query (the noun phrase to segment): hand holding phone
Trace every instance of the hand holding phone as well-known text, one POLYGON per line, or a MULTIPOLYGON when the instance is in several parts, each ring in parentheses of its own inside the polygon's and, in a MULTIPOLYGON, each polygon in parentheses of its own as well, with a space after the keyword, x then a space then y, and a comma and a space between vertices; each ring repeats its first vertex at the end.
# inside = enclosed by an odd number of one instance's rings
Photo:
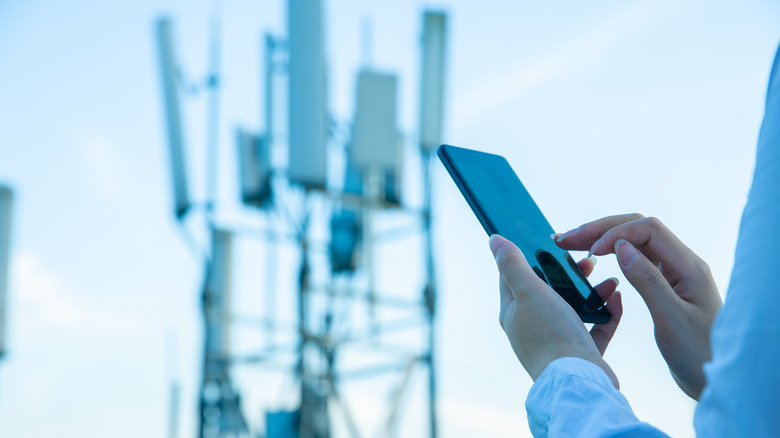
MULTIPOLYGON (((617 327, 622 310, 619 294, 612 294, 608 300, 615 313, 609 323, 595 326, 588 332, 571 307, 558 296, 554 290, 540 280, 525 260, 520 250, 511 242, 498 235, 492 235, 490 245, 500 272, 500 291, 501 301, 499 321, 518 359, 535 382, 551 363, 562 358, 581 358, 602 368, 616 388, 620 388, 617 377, 603 358, 603 354, 617 327)), ((614 283, 606 282, 611 287, 614 292, 614 283)))
POLYGON ((517 357, 531 377, 536 380, 551 362, 563 358, 580 358, 591 362, 602 368, 615 386, 619 388, 617 377, 602 356, 617 327, 622 311, 620 295, 615 292, 616 282, 606 281, 597 286, 598 293, 588 284, 584 271, 588 274, 594 266, 588 258, 576 265, 568 253, 557 246, 550 237, 552 229, 504 158, 498 156, 444 145, 438 149, 438 154, 491 239, 490 246, 499 268, 501 302, 499 320, 517 357), (598 323, 589 332, 580 321, 598 323), (607 300, 614 315, 609 312, 603 302, 607 300))
POLYGON ((568 252, 558 247, 550 237, 554 231, 507 161, 500 156, 443 144, 436 152, 488 235, 499 234, 515 244, 522 252, 534 272, 563 298, 577 313, 584 322, 603 324, 611 320, 611 315, 599 296, 568 252))

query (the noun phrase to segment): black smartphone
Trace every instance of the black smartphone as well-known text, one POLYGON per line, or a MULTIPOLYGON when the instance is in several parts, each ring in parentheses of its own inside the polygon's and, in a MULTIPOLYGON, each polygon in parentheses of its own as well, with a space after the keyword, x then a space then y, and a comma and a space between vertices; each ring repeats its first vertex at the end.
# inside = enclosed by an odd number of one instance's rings
POLYGON ((558 247, 550 236, 555 232, 505 158, 501 156, 442 144, 436 152, 488 235, 498 234, 511 241, 520 249, 536 274, 556 291, 577 313, 584 323, 605 323, 610 320, 611 314, 568 252, 558 247))

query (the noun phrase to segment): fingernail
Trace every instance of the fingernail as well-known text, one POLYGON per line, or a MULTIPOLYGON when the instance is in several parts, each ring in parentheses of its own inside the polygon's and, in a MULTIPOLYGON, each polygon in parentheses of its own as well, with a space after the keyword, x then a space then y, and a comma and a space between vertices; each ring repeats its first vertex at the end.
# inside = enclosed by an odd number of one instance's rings
POLYGON ((594 252, 595 244, 593 245, 589 251, 587 258, 591 258, 594 257, 594 252))
POLYGON ((598 260, 595 256, 591 255, 587 258, 591 260, 594 266, 596 265, 598 260))
POLYGON ((627 241, 623 239, 618 239, 615 244, 615 252, 617 256, 618 261, 620 265, 627 268, 635 261, 640 254, 638 250, 631 244, 627 241))
POLYGON ((501 236, 497 234, 492 234, 489 239, 489 246, 495 258, 500 248, 506 245, 509 242, 501 236))
POLYGON ((619 286, 620 282, 618 278, 615 277, 611 277, 606 280, 610 280, 614 281, 616 289, 619 286))
POLYGON ((561 233, 557 233, 555 234, 556 238, 553 239, 558 243, 559 243, 568 236, 571 232, 572 231, 567 231, 569 232, 561 233))
POLYGON ((554 233, 550 235, 550 238, 555 241, 556 241, 556 239, 561 235, 558 233, 554 233))

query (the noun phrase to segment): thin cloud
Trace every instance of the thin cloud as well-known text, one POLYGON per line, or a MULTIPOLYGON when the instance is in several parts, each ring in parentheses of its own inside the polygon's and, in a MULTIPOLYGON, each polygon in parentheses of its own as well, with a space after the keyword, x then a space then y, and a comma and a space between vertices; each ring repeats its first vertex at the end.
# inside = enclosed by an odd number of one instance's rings
POLYGON ((611 15, 603 21, 596 24, 583 34, 575 35, 564 43, 547 51, 538 59, 524 63, 498 77, 482 80, 481 86, 456 99, 454 119, 457 124, 467 123, 482 113, 510 101, 514 101, 533 91, 573 75, 579 75, 586 71, 596 70, 604 58, 630 37, 647 28, 657 10, 656 3, 634 3, 611 15))
MULTIPOLYGON (((125 313, 115 309, 96 307, 79 299, 61 278, 48 271, 33 254, 21 252, 12 259, 11 270, 11 287, 8 293, 13 297, 10 306, 17 307, 9 310, 13 312, 15 323, 26 327, 25 331, 34 330, 68 329, 81 330, 106 334, 138 336, 148 332, 150 326, 146 318, 125 313)), ((11 326, 10 332, 16 332, 11 326)))

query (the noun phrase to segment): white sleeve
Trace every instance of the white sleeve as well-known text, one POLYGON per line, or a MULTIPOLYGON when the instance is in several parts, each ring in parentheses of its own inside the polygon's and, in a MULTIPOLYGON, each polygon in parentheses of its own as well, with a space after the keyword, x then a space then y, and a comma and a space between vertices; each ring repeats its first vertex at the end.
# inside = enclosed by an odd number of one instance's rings
POLYGON ((610 379, 602 369, 591 362, 578 358, 566 357, 551 362, 534 384, 529 392, 526 404, 529 426, 534 437, 613 437, 620 436, 643 437, 668 437, 664 433, 646 423, 639 421, 625 398, 613 385, 610 379))
POLYGON ((753 437, 780 436, 780 372, 777 368, 780 361, 780 244, 780 77, 780 50, 776 56, 769 84, 764 118, 759 137, 753 181, 742 217, 732 273, 725 304, 715 321, 711 337, 712 359, 704 368, 708 383, 703 392, 696 412, 694 424, 699 436, 714 437, 748 436, 753 437))

